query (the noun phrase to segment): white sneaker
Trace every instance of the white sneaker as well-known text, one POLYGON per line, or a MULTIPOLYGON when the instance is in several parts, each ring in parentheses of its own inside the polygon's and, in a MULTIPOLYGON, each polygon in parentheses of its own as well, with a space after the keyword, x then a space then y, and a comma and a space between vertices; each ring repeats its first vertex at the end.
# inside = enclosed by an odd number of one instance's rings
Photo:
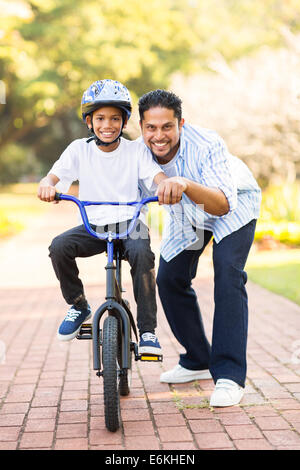
POLYGON ((214 391, 211 396, 210 401, 210 406, 215 407, 221 407, 232 406, 238 404, 242 398, 244 394, 244 389, 232 380, 226 379, 218 379, 216 383, 214 391))
POLYGON ((174 368, 168 371, 161 374, 160 378, 160 382, 167 383, 183 383, 192 381, 197 380, 206 379, 210 379, 211 377, 209 370, 190 370, 183 367, 177 364, 174 368))

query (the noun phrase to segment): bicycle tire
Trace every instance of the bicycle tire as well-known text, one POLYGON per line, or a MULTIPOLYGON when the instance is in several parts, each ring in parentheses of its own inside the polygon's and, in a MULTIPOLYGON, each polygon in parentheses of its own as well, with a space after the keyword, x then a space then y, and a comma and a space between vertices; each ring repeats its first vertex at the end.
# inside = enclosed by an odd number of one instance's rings
POLYGON ((120 412, 119 376, 118 369, 118 319, 110 315, 105 318, 103 325, 103 339, 102 350, 103 372, 104 400, 105 422, 107 429, 112 432, 117 431, 120 426, 121 419, 120 412))

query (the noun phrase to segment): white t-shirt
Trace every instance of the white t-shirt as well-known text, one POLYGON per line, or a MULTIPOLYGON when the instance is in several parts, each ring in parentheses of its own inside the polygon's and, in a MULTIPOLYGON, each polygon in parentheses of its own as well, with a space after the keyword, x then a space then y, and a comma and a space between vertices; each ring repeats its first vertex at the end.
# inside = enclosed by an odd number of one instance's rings
MULTIPOLYGON (((130 202, 140 200, 138 185, 140 181, 151 191, 157 189, 153 179, 156 174, 162 171, 158 164, 154 162, 143 143, 132 141, 122 138, 117 149, 111 152, 103 152, 96 145, 95 141, 87 142, 87 138, 74 140, 65 150, 54 164, 49 173, 56 175, 60 180, 56 187, 59 192, 66 192, 69 188, 73 181, 79 181, 79 200, 88 201, 130 202)), ((98 206, 87 206, 86 210, 90 223, 97 225, 111 224, 127 220, 133 217, 135 206, 123 206, 102 205, 98 206)), ((140 218, 145 222, 145 215, 141 212, 140 218)))

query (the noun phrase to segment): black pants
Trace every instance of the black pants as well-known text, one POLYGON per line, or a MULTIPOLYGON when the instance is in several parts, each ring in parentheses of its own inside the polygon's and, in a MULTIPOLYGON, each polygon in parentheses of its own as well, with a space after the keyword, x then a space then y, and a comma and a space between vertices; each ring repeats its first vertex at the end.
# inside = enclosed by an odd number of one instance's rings
MULTIPOLYGON (((123 245, 125 256, 131 267, 131 273, 133 284, 134 295, 137 305, 137 326, 140 333, 146 332, 154 332, 157 325, 156 320, 157 309, 155 287, 155 274, 154 267, 155 257, 151 249, 148 227, 140 221, 138 221, 133 235, 121 241, 123 245)), ((82 224, 65 232, 54 238, 49 248, 50 256, 55 273, 60 283, 62 294, 67 303, 72 305, 77 297, 84 293, 83 284, 79 277, 79 271, 75 259, 78 257, 89 257, 106 251, 106 241, 95 238, 86 231, 82 224)), ((92 226, 93 230, 107 231, 107 227, 98 227, 92 226)), ((128 221, 120 224, 120 234, 124 229, 128 221)))

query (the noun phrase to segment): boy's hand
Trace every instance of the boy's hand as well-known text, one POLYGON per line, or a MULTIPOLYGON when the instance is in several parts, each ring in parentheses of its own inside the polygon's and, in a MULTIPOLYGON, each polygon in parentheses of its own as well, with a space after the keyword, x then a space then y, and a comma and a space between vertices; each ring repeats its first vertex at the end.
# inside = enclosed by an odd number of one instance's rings
POLYGON ((38 190, 37 195, 40 200, 47 202, 52 202, 57 203, 60 201, 54 200, 56 192, 56 188, 53 186, 41 182, 38 188, 38 190))
POLYGON ((40 182, 37 193, 37 197, 43 201, 48 202, 53 202, 56 204, 60 201, 54 200, 56 192, 55 184, 56 185, 60 179, 54 175, 48 175, 40 181, 40 182))
POLYGON ((157 189, 156 193, 159 199, 159 205, 166 204, 174 204, 179 203, 182 197, 182 193, 187 189, 187 183, 184 177, 172 177, 171 178, 167 178, 160 182, 157 189))

